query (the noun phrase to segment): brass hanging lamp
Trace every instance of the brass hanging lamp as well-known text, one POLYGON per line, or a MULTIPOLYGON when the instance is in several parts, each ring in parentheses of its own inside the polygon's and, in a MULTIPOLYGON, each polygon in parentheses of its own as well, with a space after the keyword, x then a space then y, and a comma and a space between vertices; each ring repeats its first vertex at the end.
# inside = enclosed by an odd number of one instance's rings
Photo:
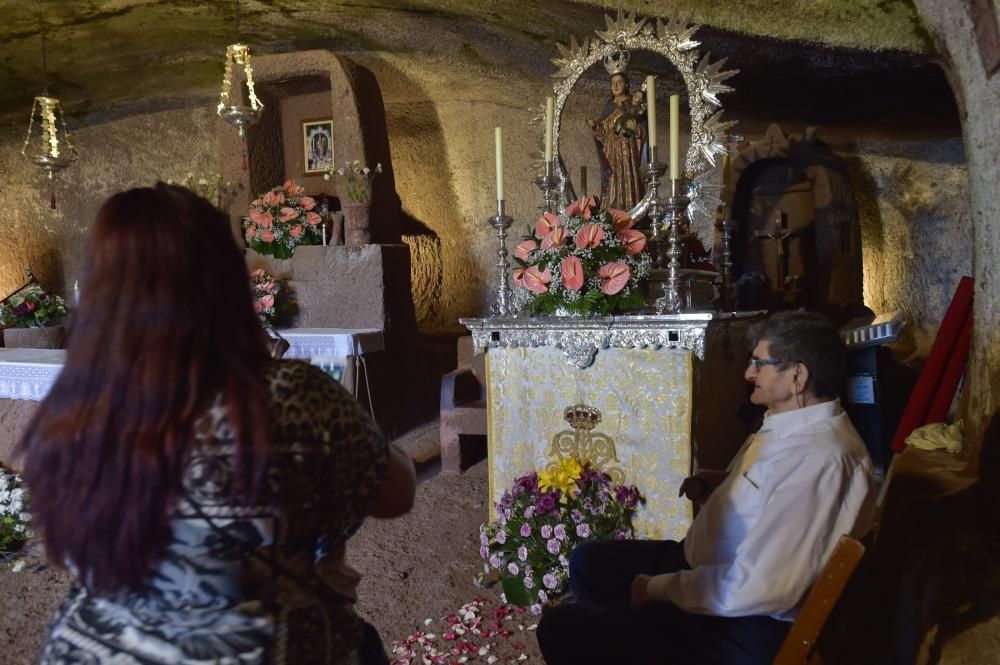
MULTIPOLYGON (((239 136, 242 143, 241 168, 247 171, 246 140, 245 128, 257 122, 265 106, 257 96, 255 91, 249 46, 239 42, 227 46, 224 75, 217 112, 219 116, 239 130, 239 136), (231 103, 234 71, 238 74, 238 67, 242 67, 247 90, 248 105, 231 103)), ((236 0, 236 15, 237 37, 239 41, 239 21, 240 17, 239 0, 236 0)), ((238 94, 234 97, 239 98, 238 94)))
POLYGON ((50 209, 56 209, 54 182, 56 174, 69 166, 78 159, 78 155, 67 130, 59 99, 48 95, 48 82, 46 48, 47 34, 40 0, 38 1, 41 42, 42 68, 44 89, 42 95, 35 97, 21 154, 44 170, 50 183, 50 209))

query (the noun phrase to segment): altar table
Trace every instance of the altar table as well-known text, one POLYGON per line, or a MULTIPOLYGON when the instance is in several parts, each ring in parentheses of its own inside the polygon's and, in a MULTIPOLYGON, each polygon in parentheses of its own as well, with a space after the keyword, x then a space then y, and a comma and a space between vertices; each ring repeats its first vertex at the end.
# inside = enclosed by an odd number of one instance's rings
POLYGON ((736 416, 737 407, 747 399, 742 374, 747 362, 746 328, 756 313, 708 313, 580 319, 559 317, 498 317, 460 321, 471 331, 477 352, 486 350, 487 369, 489 494, 492 505, 517 477, 553 462, 557 434, 563 443, 574 435, 564 417, 564 408, 580 403, 599 409, 601 418, 591 435, 612 440, 616 459, 606 460, 603 466, 617 470, 627 484, 635 484, 646 500, 634 519, 638 538, 682 539, 693 517, 691 502, 676 496, 682 480, 698 468, 724 468, 745 438, 746 428, 736 416))
MULTIPOLYGON (((302 328, 278 330, 291 346, 284 357, 305 359, 316 364, 351 357, 358 357, 384 350, 383 330, 374 329, 302 328)), ((0 349, 0 399, 39 400, 44 398, 61 370, 65 357, 65 350, 15 348, 11 349, 0 349)))

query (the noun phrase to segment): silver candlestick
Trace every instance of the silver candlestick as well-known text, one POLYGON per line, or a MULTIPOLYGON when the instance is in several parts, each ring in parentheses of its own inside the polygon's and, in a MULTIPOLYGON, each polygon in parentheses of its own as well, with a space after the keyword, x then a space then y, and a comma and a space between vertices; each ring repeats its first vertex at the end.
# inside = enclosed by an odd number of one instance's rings
POLYGON ((544 211, 550 213, 555 212, 555 207, 557 195, 556 188, 558 181, 555 175, 555 162, 551 160, 544 163, 544 174, 535 180, 535 184, 543 191, 544 203, 544 211))
POLYGON ((675 314, 681 312, 684 301, 683 286, 681 276, 682 260, 686 237, 686 210, 690 202, 684 193, 684 182, 682 178, 671 179, 671 195, 667 200, 667 211, 664 221, 668 248, 666 253, 667 261, 667 279, 662 296, 655 303, 657 314, 675 314))
POLYGON ((649 160, 644 169, 647 180, 647 191, 649 195, 650 202, 647 214, 650 220, 650 236, 649 241, 654 267, 658 267, 660 259, 659 255, 659 245, 661 238, 661 234, 658 221, 665 211, 664 202, 659 198, 658 189, 660 180, 666 171, 666 164, 657 161, 657 149, 654 145, 649 147, 649 160))
POLYGON ((731 312, 734 308, 733 277, 732 243, 735 238, 737 229, 737 221, 731 218, 728 214, 724 214, 723 219, 717 224, 721 232, 722 250, 720 264, 721 289, 720 298, 720 309, 731 312))
POLYGON ((506 244, 507 230, 513 222, 513 218, 505 214, 505 200, 497 200, 497 215, 488 218, 488 222, 497 232, 498 244, 496 268, 497 274, 497 290, 495 299, 490 310, 491 316, 506 316, 512 314, 511 300, 512 295, 508 277, 510 272, 510 266, 506 244))

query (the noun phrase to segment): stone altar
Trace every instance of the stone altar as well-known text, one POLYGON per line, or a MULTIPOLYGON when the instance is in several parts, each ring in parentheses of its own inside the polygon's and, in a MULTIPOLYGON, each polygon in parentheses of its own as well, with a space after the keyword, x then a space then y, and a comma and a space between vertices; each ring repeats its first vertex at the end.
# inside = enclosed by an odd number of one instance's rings
POLYGON ((699 468, 724 468, 746 438, 748 428, 737 416, 738 408, 747 401, 743 377, 748 355, 745 333, 748 326, 760 313, 708 313, 609 317, 583 319, 558 317, 500 317, 460 320, 471 331, 476 351, 487 351, 488 451, 491 502, 496 502, 516 477, 545 466, 553 437, 568 426, 563 421, 563 408, 580 402, 601 410, 602 420, 595 430, 613 439, 625 483, 637 485, 647 502, 636 516, 637 536, 647 538, 682 538, 692 518, 691 503, 676 496, 680 481, 699 468))

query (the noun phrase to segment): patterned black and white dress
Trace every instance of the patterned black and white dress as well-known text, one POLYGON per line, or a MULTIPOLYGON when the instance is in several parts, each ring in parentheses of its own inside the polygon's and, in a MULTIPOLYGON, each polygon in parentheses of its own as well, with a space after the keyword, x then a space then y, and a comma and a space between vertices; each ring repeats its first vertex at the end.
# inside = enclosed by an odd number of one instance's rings
POLYGON ((266 485, 254 502, 233 500, 234 448, 231 426, 223 406, 215 406, 197 423, 197 444, 184 472, 182 496, 172 514, 172 541, 149 579, 147 591, 109 597, 90 593, 78 579, 54 618, 41 656, 41 664, 125 664, 178 663, 336 665, 357 663, 361 623, 353 608, 359 575, 344 563, 346 539, 360 526, 387 471, 388 453, 383 436, 352 396, 320 370, 298 361, 279 361, 267 372, 271 392, 272 428, 266 485))

